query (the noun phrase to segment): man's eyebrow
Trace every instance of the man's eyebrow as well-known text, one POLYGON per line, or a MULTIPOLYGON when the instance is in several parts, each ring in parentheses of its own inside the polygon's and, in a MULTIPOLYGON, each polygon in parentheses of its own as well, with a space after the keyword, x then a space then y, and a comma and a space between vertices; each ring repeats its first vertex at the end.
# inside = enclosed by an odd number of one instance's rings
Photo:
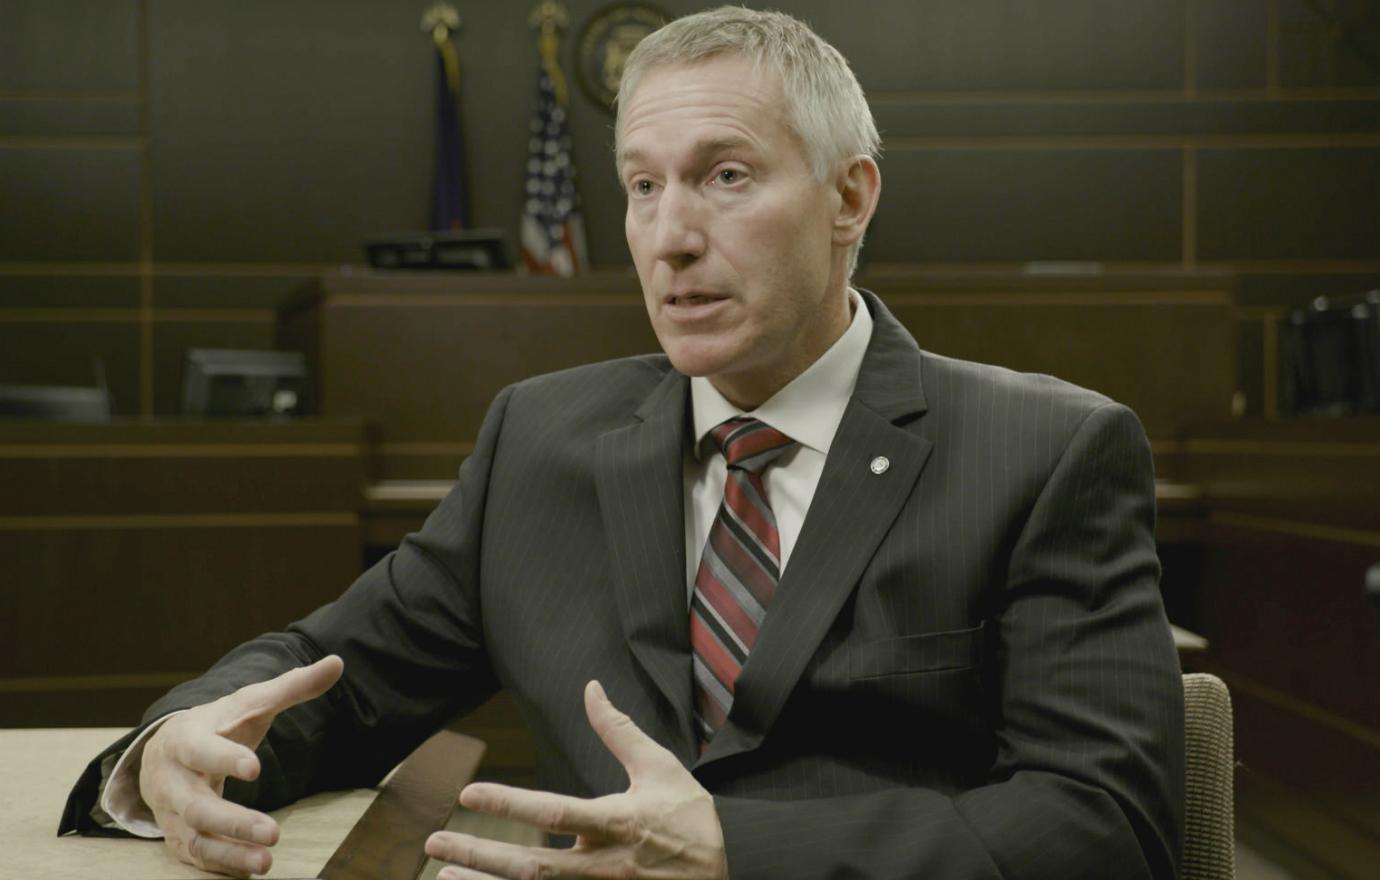
MULTIPOLYGON (((729 136, 704 140, 697 143, 691 148, 691 155, 699 160, 705 156, 735 149, 752 148, 754 143, 745 137, 729 136)), ((620 169, 629 164, 646 162, 648 158, 646 153, 638 149, 619 150, 616 156, 616 166, 620 169)))

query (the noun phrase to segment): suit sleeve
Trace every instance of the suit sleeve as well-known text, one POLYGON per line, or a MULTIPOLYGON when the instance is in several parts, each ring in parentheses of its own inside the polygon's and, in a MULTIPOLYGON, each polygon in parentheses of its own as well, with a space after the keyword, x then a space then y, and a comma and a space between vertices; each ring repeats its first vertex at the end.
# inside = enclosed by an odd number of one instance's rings
POLYGON ((1165 880, 1174 877, 1182 841, 1183 713, 1181 675, 1158 591, 1159 566, 1154 543, 1153 467, 1143 429, 1128 408, 1108 403, 1090 413, 1077 428, 1028 515, 1012 551, 998 624, 1000 639, 995 685, 997 755, 985 785, 952 796, 927 789, 898 789, 856 796, 789 802, 716 797, 732 880, 839 877, 1040 880, 1111 876, 1165 880))
POLYGON ((407 536, 397 550, 364 573, 340 597, 278 633, 265 634, 232 650, 204 675, 171 690, 147 710, 139 727, 92 760, 69 796, 58 833, 117 834, 92 815, 106 779, 119 755, 144 727, 170 712, 207 703, 243 687, 335 653, 345 659, 342 679, 325 696, 280 713, 257 752, 263 768, 255 783, 227 779, 226 798, 269 811, 316 791, 374 785, 421 742, 454 715, 479 705, 499 687, 485 655, 479 605, 479 554, 489 473, 511 388, 500 394, 489 410, 474 451, 461 466, 458 482, 417 533, 407 536))

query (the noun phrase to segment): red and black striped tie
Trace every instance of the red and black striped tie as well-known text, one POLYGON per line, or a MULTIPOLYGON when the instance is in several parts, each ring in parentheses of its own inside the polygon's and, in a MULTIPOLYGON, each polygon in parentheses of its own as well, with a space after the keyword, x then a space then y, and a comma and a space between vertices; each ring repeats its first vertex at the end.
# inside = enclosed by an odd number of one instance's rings
POLYGON ((735 682, 753 646, 780 577, 780 542, 775 518, 767 499, 761 475, 764 468, 796 443, 791 438, 753 418, 733 418, 714 428, 710 433, 728 465, 724 496, 704 547, 691 600, 690 629, 697 725, 703 744, 708 742, 726 719, 732 704, 735 682))

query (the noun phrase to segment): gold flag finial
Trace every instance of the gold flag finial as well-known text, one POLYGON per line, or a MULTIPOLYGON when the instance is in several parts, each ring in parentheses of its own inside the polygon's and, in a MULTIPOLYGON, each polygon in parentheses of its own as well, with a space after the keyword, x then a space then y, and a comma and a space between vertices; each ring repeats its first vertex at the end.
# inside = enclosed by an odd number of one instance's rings
POLYGON ((450 39, 451 32, 458 32, 461 22, 458 12, 451 4, 444 2, 435 2, 424 11, 421 23, 423 31, 430 33, 436 48, 440 54, 445 71, 447 83, 453 95, 458 95, 460 87, 458 57, 450 39))
POLYGON ((564 6, 556 0, 543 0, 532 12, 529 18, 530 26, 539 30, 538 46, 546 73, 550 80, 558 102, 563 107, 568 106, 568 92, 565 80, 559 66, 559 31, 567 26, 568 17, 564 6))
POLYGON ((422 30, 431 34, 438 46, 447 40, 450 34, 459 30, 461 22, 458 12, 454 6, 445 2, 435 2, 424 11, 421 22, 422 30))
POLYGON ((555 0, 544 0, 534 9, 529 17, 529 23, 531 27, 540 29, 543 34, 565 28, 568 23, 568 15, 563 5, 555 0))

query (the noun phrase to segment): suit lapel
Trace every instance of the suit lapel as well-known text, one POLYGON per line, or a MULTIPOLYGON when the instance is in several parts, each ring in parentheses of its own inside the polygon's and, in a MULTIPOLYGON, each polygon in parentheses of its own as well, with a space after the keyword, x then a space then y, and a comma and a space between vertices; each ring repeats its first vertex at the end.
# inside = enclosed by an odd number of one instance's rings
POLYGON ((920 352, 914 341, 873 295, 863 292, 874 317, 874 330, 855 390, 834 439, 802 529, 754 647, 736 683, 733 710, 701 759, 701 763, 755 749, 770 727, 912 491, 930 453, 932 444, 903 426, 926 409, 920 382, 920 352), (875 473, 873 465, 880 458, 887 460, 883 473, 875 473))
POLYGON ((688 626, 683 495, 683 460, 688 433, 686 423, 688 380, 671 370, 639 409, 633 424, 604 433, 598 440, 596 455, 596 484, 608 542, 620 617, 631 653, 672 709, 677 722, 675 730, 648 733, 673 748, 687 765, 696 751, 691 723, 691 670, 688 626))

